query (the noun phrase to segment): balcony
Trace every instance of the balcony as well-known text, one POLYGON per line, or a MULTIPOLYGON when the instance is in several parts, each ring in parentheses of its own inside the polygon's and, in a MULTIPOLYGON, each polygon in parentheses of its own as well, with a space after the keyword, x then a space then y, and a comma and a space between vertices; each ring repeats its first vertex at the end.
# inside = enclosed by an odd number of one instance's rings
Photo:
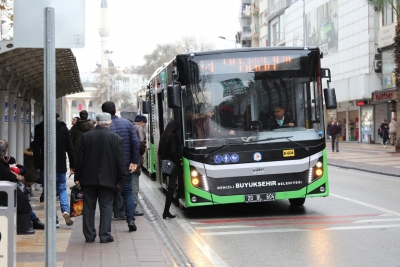
POLYGON ((259 13, 259 0, 252 0, 251 9, 251 13, 254 15, 258 15, 259 13))
POLYGON ((242 11, 242 17, 250 17, 251 15, 251 7, 250 5, 246 5, 244 9, 242 11))
POLYGON ((243 41, 244 40, 251 40, 252 35, 251 34, 251 30, 247 28, 248 29, 243 29, 242 34, 241 40, 243 41))
POLYGON ((250 27, 251 25, 251 19, 242 19, 240 23, 241 27, 250 27))
POLYGON ((251 34, 252 38, 258 38, 260 33, 260 31, 259 24, 256 24, 252 23, 250 29, 251 27, 251 34))

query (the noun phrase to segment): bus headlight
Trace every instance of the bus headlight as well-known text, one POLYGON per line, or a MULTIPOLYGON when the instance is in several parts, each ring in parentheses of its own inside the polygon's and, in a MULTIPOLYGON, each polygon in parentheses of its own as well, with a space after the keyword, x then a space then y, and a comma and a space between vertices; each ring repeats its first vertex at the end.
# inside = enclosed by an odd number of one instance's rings
POLYGON ((209 191, 209 187, 208 183, 207 176, 200 173, 195 167, 191 166, 190 169, 190 174, 191 184, 195 187, 202 189, 206 191, 209 191))
POLYGON ((319 158, 315 165, 309 169, 308 182, 309 184, 322 177, 324 172, 323 167, 323 157, 319 158))

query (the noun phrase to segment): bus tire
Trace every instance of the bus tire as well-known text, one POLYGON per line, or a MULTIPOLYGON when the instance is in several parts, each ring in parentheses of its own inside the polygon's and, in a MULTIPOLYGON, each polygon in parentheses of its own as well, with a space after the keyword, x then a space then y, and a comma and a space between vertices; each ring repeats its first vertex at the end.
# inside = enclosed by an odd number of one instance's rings
POLYGON ((289 199, 289 201, 292 207, 293 206, 302 206, 305 202, 305 198, 292 198, 294 199, 289 199))

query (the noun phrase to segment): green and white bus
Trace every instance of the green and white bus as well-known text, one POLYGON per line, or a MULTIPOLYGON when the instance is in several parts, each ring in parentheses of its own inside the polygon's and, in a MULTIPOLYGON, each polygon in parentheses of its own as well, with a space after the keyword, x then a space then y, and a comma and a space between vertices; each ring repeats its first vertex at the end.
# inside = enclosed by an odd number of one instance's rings
POLYGON ((262 202, 288 199, 291 205, 303 205, 306 197, 324 197, 329 195, 329 190, 325 134, 324 109, 336 109, 335 89, 328 87, 331 81, 330 70, 321 68, 321 59, 323 55, 317 47, 267 47, 198 52, 178 55, 155 72, 148 83, 142 87, 138 94, 139 104, 141 111, 148 115, 148 150, 145 167, 151 174, 156 173, 156 180, 166 189, 168 177, 159 172, 157 153, 160 137, 168 122, 174 119, 180 122, 182 126, 181 135, 183 147, 182 166, 178 180, 176 195, 181 206, 185 208, 220 204, 262 202), (284 113, 285 120, 281 120, 278 127, 274 127, 279 122, 274 114, 278 108, 284 113), (206 124, 203 114, 205 107, 211 111, 206 124), (327 78, 327 89, 322 89, 322 78, 327 78), (289 117, 291 123, 286 123, 289 117))

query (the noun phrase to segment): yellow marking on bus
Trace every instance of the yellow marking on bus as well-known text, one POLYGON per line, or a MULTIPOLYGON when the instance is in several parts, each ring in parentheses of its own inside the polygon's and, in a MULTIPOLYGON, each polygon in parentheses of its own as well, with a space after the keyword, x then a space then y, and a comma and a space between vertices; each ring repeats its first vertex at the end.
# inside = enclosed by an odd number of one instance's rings
POLYGON ((283 150, 283 157, 291 157, 295 156, 295 154, 294 149, 290 149, 292 150, 283 150))

